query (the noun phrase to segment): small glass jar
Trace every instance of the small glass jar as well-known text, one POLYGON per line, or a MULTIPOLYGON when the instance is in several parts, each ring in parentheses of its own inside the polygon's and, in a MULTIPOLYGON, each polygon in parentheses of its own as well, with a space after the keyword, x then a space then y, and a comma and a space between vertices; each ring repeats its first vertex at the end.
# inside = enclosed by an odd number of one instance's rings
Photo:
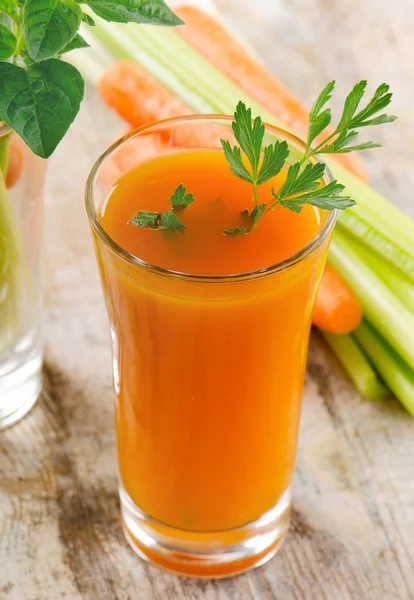
POLYGON ((14 423, 25 415, 35 403, 41 390, 41 372, 43 353, 43 346, 41 330, 42 296, 41 288, 41 247, 43 223, 44 187, 47 162, 35 155, 7 125, 0 125, 0 429, 14 423))

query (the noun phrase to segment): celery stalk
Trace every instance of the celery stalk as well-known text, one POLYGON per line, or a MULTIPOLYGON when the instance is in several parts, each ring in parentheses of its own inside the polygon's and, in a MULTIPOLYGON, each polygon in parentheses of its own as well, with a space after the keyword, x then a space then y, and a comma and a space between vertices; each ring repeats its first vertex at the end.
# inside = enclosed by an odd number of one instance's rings
POLYGON ((375 227, 369 224, 364 220, 357 216, 356 212, 346 211, 341 211, 338 218, 338 229, 344 229, 348 233, 382 257, 381 263, 385 261, 389 264, 395 267, 414 282, 414 246, 410 255, 399 246, 399 240, 396 242, 378 231, 375 227))
POLYGON ((347 237, 343 232, 337 231, 330 248, 329 261, 351 286, 360 300, 365 316, 388 341, 409 365, 414 369, 414 316, 392 292, 376 273, 375 274, 359 255, 355 242, 347 237))
MULTIPOLYGON (((131 24, 126 25, 108 24, 96 18, 96 26, 91 31, 116 58, 127 58, 134 59, 184 100, 197 113, 213 112, 231 114, 240 99, 252 108, 254 114, 260 114, 263 120, 278 126, 283 126, 274 116, 207 61, 172 29, 159 28, 148 26, 144 28, 131 24)), ((414 222, 376 192, 366 185, 340 165, 327 158, 327 162, 335 177, 347 187, 346 191, 357 201, 357 205, 349 213, 357 216, 389 240, 394 240, 400 250, 408 256, 414 257, 414 222)))
POLYGON ((0 139, 0 252, 0 354, 6 351, 12 344, 17 334, 18 318, 18 305, 20 282, 20 257, 17 233, 6 187, 4 176, 7 166, 9 141, 10 135, 2 135, 0 139))
POLYGON ((351 380, 362 396, 369 399, 376 400, 382 400, 390 397, 390 391, 383 385, 358 344, 351 335, 336 335, 321 331, 323 337, 351 380))
POLYGON ((414 417, 414 372, 401 358, 387 342, 375 330, 370 323, 364 321, 357 330, 353 334, 372 362, 396 397, 404 406, 409 413, 414 417))
POLYGON ((396 270, 393 265, 383 259, 362 243, 355 242, 355 249, 357 249, 359 256, 370 268, 387 286, 406 307, 410 312, 414 312, 414 284, 402 275, 400 271, 396 270))

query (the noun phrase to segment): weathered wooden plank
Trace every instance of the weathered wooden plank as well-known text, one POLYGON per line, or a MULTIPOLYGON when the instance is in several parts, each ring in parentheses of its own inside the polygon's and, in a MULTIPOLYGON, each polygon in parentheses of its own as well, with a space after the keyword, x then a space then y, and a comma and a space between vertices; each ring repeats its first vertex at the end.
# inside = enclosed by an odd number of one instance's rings
MULTIPOLYGON (((378 404, 362 401, 316 334, 312 340, 304 402, 297 472, 294 485, 294 512, 291 532, 279 557, 261 569, 232 580, 209 582, 188 580, 164 573, 139 561, 123 541, 118 513, 116 457, 107 323, 83 203, 83 187, 90 165, 122 125, 100 103, 95 92, 90 89, 79 119, 52 160, 48 186, 46 265, 47 350, 44 394, 33 412, 19 425, 0 434, 0 599, 10 600, 101 599, 168 600, 286 600, 411 599, 414 595, 414 463, 412 456, 413 423, 394 402, 378 404)), ((326 81, 335 77, 342 96, 357 79, 368 77, 374 84, 389 80, 395 92, 394 111, 401 116, 398 122, 376 133, 386 146, 369 157, 369 170, 376 185, 414 216, 411 194, 414 186, 413 45, 414 6, 410 0, 395 0, 392 6, 383 0, 288 0, 221 0, 216 3, 247 36, 269 64, 308 103, 326 81)))

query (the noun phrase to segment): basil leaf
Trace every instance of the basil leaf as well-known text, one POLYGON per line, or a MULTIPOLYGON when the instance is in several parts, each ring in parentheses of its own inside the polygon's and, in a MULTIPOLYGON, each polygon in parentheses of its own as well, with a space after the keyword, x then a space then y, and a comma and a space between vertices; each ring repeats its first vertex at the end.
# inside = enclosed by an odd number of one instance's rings
POLYGON ((15 35, 5 26, 0 24, 0 60, 6 60, 12 56, 15 50, 17 42, 15 35))
POLYGON ((44 158, 49 157, 63 137, 77 114, 84 94, 84 82, 79 72, 70 64, 54 59, 50 60, 24 68, 8 63, 0 63, 0 79, 2 86, 0 97, 0 113, 2 117, 22 138, 32 150, 36 154, 44 158))
POLYGON ((125 23, 132 22, 171 26, 183 24, 182 20, 177 17, 169 8, 163 0, 85 0, 88 6, 100 17, 107 21, 125 23))
POLYGON ((8 14, 8 15, 13 17, 15 13, 15 6, 16 2, 13 0, 0 0, 0 11, 1 11, 8 14))
POLYGON ((95 22, 88 14, 84 13, 83 12, 81 18, 83 22, 85 22, 88 26, 93 27, 95 26, 95 22))
POLYGON ((56 55, 72 40, 79 28, 82 15, 81 9, 74 0, 27 0, 25 5, 23 22, 25 39, 28 52, 31 59, 36 62, 42 61, 56 55))
POLYGON ((63 54, 71 51, 77 49, 85 48, 89 47, 89 45, 86 41, 81 35, 77 34, 76 34, 74 38, 61 50, 60 54, 63 54))

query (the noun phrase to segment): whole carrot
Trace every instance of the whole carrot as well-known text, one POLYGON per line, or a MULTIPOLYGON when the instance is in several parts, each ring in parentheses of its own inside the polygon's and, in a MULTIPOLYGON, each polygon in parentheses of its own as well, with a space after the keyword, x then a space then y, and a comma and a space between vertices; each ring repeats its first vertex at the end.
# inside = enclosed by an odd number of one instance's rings
MULTIPOLYGON (((134 61, 125 59, 116 61, 109 66, 102 76, 99 85, 99 90, 105 103, 111 108, 133 128, 139 127, 168 118, 193 114, 194 111, 164 85, 134 61)), ((227 131, 225 127, 206 125, 200 123, 196 130, 192 127, 183 127, 169 132, 167 127, 162 135, 164 143, 168 141, 170 147, 191 147, 195 145, 204 146, 216 145, 221 148, 220 139, 227 131)), ((131 156, 129 149, 127 154, 131 156)))
MULTIPOLYGON (((262 65, 245 50, 241 44, 236 41, 222 25, 211 16, 199 9, 192 6, 183 5, 175 8, 176 14, 185 22, 185 26, 177 28, 177 32, 201 54, 250 95, 272 113, 299 137, 306 137, 309 120, 309 111, 305 104, 292 93, 287 88, 272 72, 262 65)), ((344 154, 333 157, 364 181, 367 181, 367 172, 361 160, 353 154, 344 154)))
POLYGON ((362 318, 362 310, 359 301, 350 287, 345 281, 333 268, 330 264, 326 264, 322 278, 312 318, 313 324, 326 332, 338 334, 345 334, 349 333, 358 327, 362 318))
POLYGON ((104 73, 99 84, 99 89, 104 102, 134 128, 140 127, 155 121, 177 116, 187 115, 193 112, 182 100, 138 64, 130 60, 117 60, 104 73))

